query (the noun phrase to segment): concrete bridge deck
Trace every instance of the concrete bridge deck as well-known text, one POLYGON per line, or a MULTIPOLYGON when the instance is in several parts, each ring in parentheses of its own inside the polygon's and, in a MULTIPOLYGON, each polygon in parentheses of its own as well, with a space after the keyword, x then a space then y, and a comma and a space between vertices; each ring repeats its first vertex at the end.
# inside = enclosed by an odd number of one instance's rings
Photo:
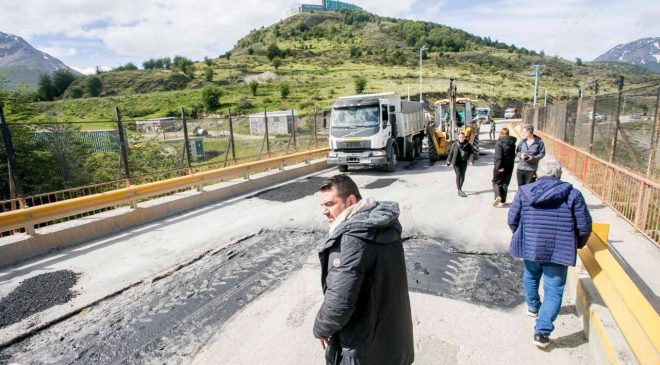
MULTIPOLYGON (((327 229, 313 186, 337 170, 328 170, 256 191, 68 249, 64 249, 12 267, 0 269, 0 298, 21 298, 14 293, 30 277, 69 270, 78 278, 65 302, 0 327, 0 354, 0 363, 140 363, 315 364, 323 362, 323 351, 310 332, 314 317, 322 299, 316 250, 327 229)), ((405 237, 415 336, 416 364, 593 363, 593 357, 575 310, 573 294, 567 290, 550 350, 540 351, 532 343, 534 320, 525 315, 521 280, 522 266, 506 254, 511 233, 506 224, 507 209, 491 207, 492 144, 485 140, 481 158, 468 170, 464 188, 468 198, 457 197, 453 170, 439 163, 431 167, 427 160, 401 164, 395 173, 367 170, 350 171, 365 197, 399 201, 405 237)), ((595 220, 612 224, 610 237, 616 249, 625 257, 654 296, 658 291, 657 264, 660 260, 658 251, 566 173, 565 179, 583 191, 595 220)), ((510 187, 510 201, 516 189, 515 180, 510 187)), ((45 286, 53 284, 46 281, 34 285, 45 286)), ((67 293, 68 288, 51 287, 67 293)))

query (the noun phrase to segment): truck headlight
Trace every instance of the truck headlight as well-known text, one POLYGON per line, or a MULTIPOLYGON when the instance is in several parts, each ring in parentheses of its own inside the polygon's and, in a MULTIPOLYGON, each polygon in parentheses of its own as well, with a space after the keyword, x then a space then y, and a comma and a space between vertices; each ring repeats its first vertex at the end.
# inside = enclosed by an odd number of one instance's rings
POLYGON ((374 151, 372 152, 372 156, 376 157, 379 156, 385 156, 386 154, 387 153, 383 150, 377 150, 379 151, 374 151))

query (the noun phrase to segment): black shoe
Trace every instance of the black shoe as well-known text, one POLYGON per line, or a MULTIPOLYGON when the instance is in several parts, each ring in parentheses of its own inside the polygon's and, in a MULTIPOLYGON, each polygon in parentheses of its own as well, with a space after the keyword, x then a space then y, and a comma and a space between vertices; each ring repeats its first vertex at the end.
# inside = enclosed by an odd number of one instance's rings
POLYGON ((539 333, 535 333, 534 336, 534 342, 533 340, 534 345, 535 345, 540 348, 545 348, 550 344, 550 340, 548 336, 545 336, 539 333))

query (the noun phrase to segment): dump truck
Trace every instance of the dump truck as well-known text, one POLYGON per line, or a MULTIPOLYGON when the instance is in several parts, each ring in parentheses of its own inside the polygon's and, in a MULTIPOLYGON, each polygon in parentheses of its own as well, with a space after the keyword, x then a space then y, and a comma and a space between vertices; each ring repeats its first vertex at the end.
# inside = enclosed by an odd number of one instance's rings
MULTIPOLYGON (((329 145, 328 164, 337 165, 340 172, 345 172, 352 166, 362 166, 381 167, 390 172, 394 172, 398 159, 411 161, 420 156, 422 149, 422 143, 426 126, 423 105, 419 102, 404 101, 399 94, 392 92, 385 93, 356 95, 341 97, 334 102, 329 119, 329 145)), ((324 116, 323 123, 324 127, 328 128, 328 120, 324 116)))

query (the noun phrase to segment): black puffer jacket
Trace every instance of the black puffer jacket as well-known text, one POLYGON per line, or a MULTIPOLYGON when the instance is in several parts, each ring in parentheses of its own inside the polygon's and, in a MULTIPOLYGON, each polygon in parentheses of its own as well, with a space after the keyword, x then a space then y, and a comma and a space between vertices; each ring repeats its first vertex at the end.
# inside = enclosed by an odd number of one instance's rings
POLYGON ((464 143, 456 142, 451 145, 450 151, 447 158, 447 162, 453 165, 464 163, 472 162, 474 158, 474 150, 472 145, 466 140, 464 143))
POLYGON ((347 221, 339 224, 319 252, 322 271, 322 285, 324 293, 324 301, 317 315, 313 329, 315 337, 331 337, 331 344, 326 351, 327 364, 372 364, 384 365, 393 364, 410 365, 414 359, 414 350, 411 311, 408 290, 404 252, 401 237, 402 228, 398 220, 399 212, 398 204, 394 202, 378 202, 372 209, 357 213, 347 221))
POLYGON ((504 168, 507 169, 512 169, 514 165, 515 161, 516 153, 516 144, 517 138, 512 136, 503 136, 498 139, 495 145, 494 162, 494 169, 497 170, 504 168))

